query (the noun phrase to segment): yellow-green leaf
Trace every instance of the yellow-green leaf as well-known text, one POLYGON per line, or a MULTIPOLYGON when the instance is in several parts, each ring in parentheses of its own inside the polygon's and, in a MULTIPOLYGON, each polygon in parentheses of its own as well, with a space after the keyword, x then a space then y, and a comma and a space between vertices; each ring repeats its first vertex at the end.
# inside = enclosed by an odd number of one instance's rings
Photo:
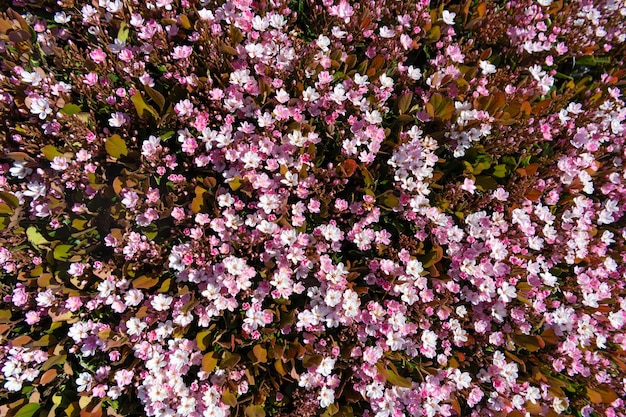
POLYGON ((39 404, 35 403, 29 403, 21 407, 14 416, 15 417, 32 417, 41 407, 39 404))
POLYGON ((69 252, 74 247, 73 245, 65 244, 60 244, 54 247, 53 255, 54 259, 62 261, 67 261, 70 257, 71 256, 69 252))
POLYGON ((439 94, 433 94, 428 103, 432 106, 433 113, 431 116, 440 118, 444 120, 450 119, 455 109, 454 102, 450 99, 439 94))
POLYGON ((64 156, 55 146, 51 145, 47 145, 42 148, 42 151, 44 155, 44 156, 48 161, 52 161, 55 157, 62 157, 64 156))
POLYGON ((106 139, 105 146, 106 152, 112 157, 117 159, 118 158, 128 155, 128 149, 126 144, 123 138, 116 134, 113 134, 110 138, 106 139))
POLYGON ((196 342, 201 351, 203 351, 207 350, 209 346, 208 344, 209 340, 207 340, 207 336, 209 336, 211 332, 210 330, 206 330, 198 333, 197 332, 196 338, 196 342))
POLYGON ((159 293, 166 293, 170 290, 171 286, 172 280, 171 278, 167 278, 161 285, 159 289, 158 290, 159 293))
POLYGON ((225 389, 222 394, 222 398, 221 398, 223 403, 228 405, 234 408, 237 404, 237 399, 233 393, 229 390, 225 389))
POLYGON ((397 374, 394 370, 388 368, 387 371, 387 381, 394 385, 405 388, 411 388, 412 384, 410 380, 397 374))
POLYGON ((399 200, 395 195, 391 194, 387 194, 384 199, 383 202, 386 207, 393 208, 397 207, 399 204, 399 200))
POLYGON ((67 359, 67 355, 63 354, 62 355, 58 355, 52 356, 45 361, 41 369, 45 371, 46 370, 51 368, 52 366, 64 364, 65 363, 67 359))
POLYGON ((204 194, 208 191, 204 188, 196 185, 195 190, 195 196, 192 201, 191 205, 191 209, 193 213, 198 213, 202 210, 204 203, 204 194))
POLYGON ((11 310, 7 309, 3 310, 0 310, 0 323, 5 323, 9 322, 12 316, 12 314, 11 310))
MULTIPOLYGON (((14 210, 19 206, 19 202, 18 198, 14 195, 8 192, 0 191, 0 199, 1 199, 5 202, 7 206, 14 210)), ((9 214, 11 213, 7 213, 5 214, 9 214)))
POLYGON ((539 341, 536 336, 530 335, 515 335, 513 338, 514 342, 519 346, 530 352, 534 352, 540 349, 540 345, 539 341))
POLYGON ((204 355, 202 361, 202 370, 207 373, 211 372, 216 369, 217 363, 217 358, 215 352, 211 352, 204 355))
POLYGON ((39 347, 45 347, 50 346, 57 342, 57 340, 55 336, 48 334, 42 337, 38 340, 33 342, 33 345, 39 347))
POLYGON ((242 183, 242 179, 240 177, 236 177, 231 180, 228 183, 231 189, 231 190, 235 191, 237 190, 241 187, 242 183))
POLYGON ((67 115, 72 115, 77 114, 81 112, 81 107, 77 105, 72 103, 67 103, 60 111, 60 113, 67 115))
POLYGON ((31 226, 27 228, 26 233, 28 241, 36 248, 40 249, 44 245, 50 243, 36 228, 35 226, 31 226))
POLYGON ((154 89, 147 85, 144 88, 147 93, 152 100, 158 105, 162 111, 165 105, 165 99, 163 95, 158 91, 154 89))
POLYGON ((235 366, 241 359, 241 355, 238 354, 225 351, 223 355, 222 359, 220 363, 220 368, 225 369, 229 369, 235 366))
POLYGON ((501 164, 494 166, 494 169, 493 176, 497 178, 504 178, 506 175, 506 164, 501 164))
POLYGON ((246 417, 265 417, 266 414, 262 406, 258 405, 250 405, 245 408, 245 413, 246 417))
POLYGON ((120 25, 120 28, 117 35, 117 39, 122 42, 125 43, 128 38, 129 34, 129 29, 126 25, 126 23, 122 21, 120 25))
POLYGON ((158 113, 153 107, 146 103, 141 93, 137 92, 131 97, 131 101, 132 101, 136 109, 138 115, 142 117, 147 115, 145 113, 146 111, 154 117, 154 119, 158 119, 158 113))
POLYGON ((77 401, 68 405, 66 409, 65 408, 65 413, 67 417, 75 417, 79 415, 80 413, 80 407, 77 401))

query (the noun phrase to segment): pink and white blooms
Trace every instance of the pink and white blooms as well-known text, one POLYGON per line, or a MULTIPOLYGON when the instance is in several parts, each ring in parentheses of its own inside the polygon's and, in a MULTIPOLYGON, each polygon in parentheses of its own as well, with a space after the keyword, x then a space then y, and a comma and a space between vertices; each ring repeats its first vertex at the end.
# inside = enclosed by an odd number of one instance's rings
POLYGON ((23 414, 40 404, 45 415, 87 404, 108 410, 154 416, 316 415, 427 416, 625 415, 626 285, 625 73, 623 67, 626 9, 617 2, 521 0, 436 4, 430 2, 193 0, 133 2, 100 0, 38 9, 18 0, 1 24, 0 114, 2 118, 0 173, 0 391, 1 415, 23 414))

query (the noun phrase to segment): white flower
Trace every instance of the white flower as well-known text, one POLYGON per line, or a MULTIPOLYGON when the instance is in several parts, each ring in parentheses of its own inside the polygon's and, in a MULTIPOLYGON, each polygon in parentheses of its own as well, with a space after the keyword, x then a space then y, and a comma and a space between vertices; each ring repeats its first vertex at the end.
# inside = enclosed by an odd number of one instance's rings
POLYGON ((14 392, 20 391, 22 388, 22 381, 14 376, 10 376, 5 378, 5 383, 4 387, 9 391, 14 392))
POLYGON ((502 287, 497 289, 497 293, 499 294, 499 298, 505 303, 507 303, 516 298, 517 294, 516 293, 516 288, 505 281, 502 285, 502 287))
POLYGON ((496 73, 496 66, 487 61, 481 60, 479 64, 480 67, 482 71, 483 75, 492 74, 496 73))
POLYGON ((335 363, 335 359, 328 357, 327 357, 322 360, 320 364, 317 368, 317 373, 324 376, 330 376, 333 370, 335 363))
POLYGON ((320 407, 325 408, 332 404, 334 402, 335 398, 335 394, 333 390, 327 387, 323 387, 319 394, 318 399, 320 402, 320 407))
POLYGON ((327 36, 323 35, 319 35, 319 36, 316 42, 318 47, 323 51, 325 52, 329 50, 330 42, 331 44, 330 40, 327 36))
POLYGON ((542 6, 547 7, 551 5, 552 1, 553 0, 537 0, 538 3, 542 6))
POLYGON ((34 201, 35 200, 46 195, 46 186, 36 181, 34 182, 29 182, 27 185, 27 190, 23 192, 23 196, 32 197, 34 201))
POLYGON ((408 77, 416 81, 422 78, 422 74, 421 70, 412 66, 409 66, 407 71, 408 77))
MULTIPOLYGON (((205 8, 198 10, 198 14, 201 20, 205 20, 210 21, 214 20, 214 15, 212 11, 205 8)), ((254 28, 256 29, 254 30, 260 30, 258 29, 254 28)))
POLYGON ((541 77, 542 77, 547 73, 538 65, 533 65, 528 69, 530 73, 535 80, 540 81, 541 77))
POLYGON ((114 0, 112 1, 108 1, 106 7, 107 11, 111 13, 116 13, 123 9, 123 3, 119 0, 114 0))
POLYGON ((52 113, 52 109, 50 108, 48 100, 44 98, 36 98, 31 101, 30 108, 31 113, 37 115, 41 120, 46 119, 47 116, 52 113))
POLYGON ((67 23, 71 21, 71 17, 66 14, 66 13, 62 11, 60 12, 55 13, 54 17, 54 21, 59 24, 63 24, 67 23))
POLYGON ((505 379, 510 385, 514 384, 518 376, 518 369, 517 364, 513 363, 507 363, 507 364, 503 366, 500 375, 505 378, 505 379))
POLYGON ((27 167, 28 161, 14 161, 13 165, 14 166, 9 169, 10 174, 14 177, 16 177, 19 179, 23 179, 27 176, 30 175, 33 171, 31 168, 27 167))
POLYGON ((126 305, 129 306, 136 306, 140 304, 144 297, 142 292, 140 290, 136 289, 130 289, 124 296, 124 300, 126 305))
POLYGON ((381 37, 386 38, 392 38, 396 35, 395 34, 394 30, 387 27, 388 26, 384 26, 382 27, 381 27, 379 32, 381 37))
POLYGON ((442 14, 442 19, 444 22, 445 23, 449 25, 454 25, 454 20, 456 16, 456 13, 450 12, 446 10, 444 10, 442 14))
POLYGON ((117 54, 121 52, 124 48, 126 43, 116 38, 113 44, 109 44, 109 48, 113 54, 117 54))
POLYGON ((28 83, 32 85, 32 86, 36 86, 40 85, 40 84, 43 79, 39 73, 39 72, 35 71, 31 72, 25 71, 21 73, 22 81, 23 82, 28 83))
POLYGON ((154 297, 151 303, 153 307, 156 311, 164 311, 168 310, 173 300, 173 297, 164 295, 165 294, 159 294, 155 297, 154 297))
POLYGON ((83 372, 78 375, 78 377, 76 380, 77 387, 77 391, 80 392, 86 391, 93 381, 93 377, 87 372, 83 372))
POLYGON ((139 335, 147 328, 147 324, 142 322, 141 321, 141 320, 135 317, 133 317, 126 322, 127 332, 127 334, 131 336, 135 335, 139 335))

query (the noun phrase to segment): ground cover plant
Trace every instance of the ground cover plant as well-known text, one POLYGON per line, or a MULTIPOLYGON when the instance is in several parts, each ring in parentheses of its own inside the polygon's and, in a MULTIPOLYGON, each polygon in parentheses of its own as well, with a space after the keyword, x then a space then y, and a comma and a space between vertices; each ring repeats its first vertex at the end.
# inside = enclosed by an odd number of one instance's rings
POLYGON ((499 1, 193 0, 14 0, 0 17, 0 414, 4 416, 205 416, 626 416, 626 276, 625 71, 626 5, 623 1, 499 1))

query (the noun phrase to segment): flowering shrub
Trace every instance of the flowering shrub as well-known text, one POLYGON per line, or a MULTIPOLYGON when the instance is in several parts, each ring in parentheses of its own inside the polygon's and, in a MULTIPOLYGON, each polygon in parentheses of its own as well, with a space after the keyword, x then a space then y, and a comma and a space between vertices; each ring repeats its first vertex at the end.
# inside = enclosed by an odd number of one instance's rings
POLYGON ((621 1, 472 1, 450 4, 422 1, 155 0, 17 1, 0 18, 0 114, 2 119, 0 174, 0 292, 0 414, 7 416, 345 416, 625 416, 626 378, 626 173, 626 106, 622 96, 626 80, 626 4, 621 1))

